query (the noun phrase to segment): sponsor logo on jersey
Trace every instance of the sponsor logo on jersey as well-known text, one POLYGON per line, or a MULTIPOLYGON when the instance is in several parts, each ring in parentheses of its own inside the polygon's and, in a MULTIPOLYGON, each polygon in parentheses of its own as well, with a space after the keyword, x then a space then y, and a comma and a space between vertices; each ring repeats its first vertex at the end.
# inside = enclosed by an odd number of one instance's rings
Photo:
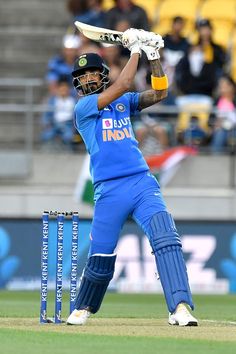
POLYGON ((113 120, 110 118, 105 118, 107 119, 103 119, 102 122, 102 129, 112 129, 113 127, 113 120))
POLYGON ((104 142, 111 141, 119 141, 127 138, 130 139, 132 138, 132 130, 131 126, 130 117, 125 117, 121 119, 117 119, 107 118, 102 119, 102 138, 104 142))
POLYGON ((130 130, 128 128, 125 128, 121 129, 116 129, 110 130, 112 129, 103 130, 102 133, 103 140, 104 142, 109 141, 115 141, 124 140, 122 139, 129 138, 130 140, 131 136, 132 138, 130 130))

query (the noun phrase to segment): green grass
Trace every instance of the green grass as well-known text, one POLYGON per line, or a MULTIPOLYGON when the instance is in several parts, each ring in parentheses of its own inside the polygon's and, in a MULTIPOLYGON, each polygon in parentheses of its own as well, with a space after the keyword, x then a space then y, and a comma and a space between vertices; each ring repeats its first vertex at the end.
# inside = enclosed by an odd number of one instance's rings
MULTIPOLYGON (((219 353, 230 354, 236 352, 236 296, 231 295, 223 296, 194 296, 196 308, 195 313, 199 320, 199 327, 190 327, 182 328, 167 325, 167 312, 165 303, 162 295, 118 294, 107 294, 102 307, 98 314, 92 317, 86 326, 81 327, 61 325, 39 325, 39 306, 40 298, 38 292, 14 292, 0 291, 0 354, 45 354, 49 353, 68 354, 73 352, 87 354, 97 353, 106 354, 120 353, 139 354, 165 353, 178 354, 197 353, 202 354, 219 353)), ((68 293, 63 297, 63 317, 66 318, 68 314, 68 293)), ((48 314, 53 315, 53 293, 49 297, 50 303, 48 314)))

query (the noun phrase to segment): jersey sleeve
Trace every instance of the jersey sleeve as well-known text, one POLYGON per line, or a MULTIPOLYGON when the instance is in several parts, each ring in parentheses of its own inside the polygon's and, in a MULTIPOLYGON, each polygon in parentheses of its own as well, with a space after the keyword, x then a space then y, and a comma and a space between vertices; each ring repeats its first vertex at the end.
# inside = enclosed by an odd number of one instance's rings
POLYGON ((90 120, 93 119, 97 118, 99 112, 97 104, 98 98, 98 94, 92 94, 94 95, 86 96, 79 100, 75 107, 75 126, 78 130, 82 131, 85 130, 90 123, 90 120))
POLYGON ((129 92, 125 94, 125 95, 128 100, 130 104, 130 114, 131 116, 134 115, 138 114, 140 111, 138 108, 139 103, 139 99, 140 93, 133 92, 129 92))

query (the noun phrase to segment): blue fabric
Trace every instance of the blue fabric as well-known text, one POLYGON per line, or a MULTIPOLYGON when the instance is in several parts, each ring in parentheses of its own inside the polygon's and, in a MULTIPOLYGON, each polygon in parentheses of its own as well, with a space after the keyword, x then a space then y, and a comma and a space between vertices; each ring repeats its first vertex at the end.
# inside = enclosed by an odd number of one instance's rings
POLYGON ((94 255, 88 259, 83 275, 75 305, 75 309, 89 309, 90 312, 95 313, 99 310, 102 301, 110 281, 113 277, 116 255, 110 255, 106 256, 100 255, 94 255))
POLYGON ((148 167, 138 147, 138 143, 135 139, 131 124, 130 117, 134 115, 138 112, 138 107, 139 93, 126 93, 99 112, 97 105, 98 94, 87 96, 79 100, 75 108, 75 125, 85 143, 87 150, 91 156, 91 162, 90 169, 93 182, 95 183, 115 178, 133 175, 143 171, 147 171, 148 167))
POLYGON ((129 215, 133 217, 136 222, 143 228, 144 232, 146 232, 152 217, 157 212, 167 210, 161 194, 160 187, 155 177, 148 172, 143 172, 133 176, 106 181, 96 185, 95 190, 95 206, 91 234, 91 241, 90 254, 99 253, 113 253, 118 241, 119 236, 121 229, 129 215))

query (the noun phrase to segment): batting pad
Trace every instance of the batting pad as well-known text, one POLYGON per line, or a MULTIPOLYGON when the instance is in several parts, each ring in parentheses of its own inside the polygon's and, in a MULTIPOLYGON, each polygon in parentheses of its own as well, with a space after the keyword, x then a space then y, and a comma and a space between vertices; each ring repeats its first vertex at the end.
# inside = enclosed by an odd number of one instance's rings
POLYGON ((150 225, 150 242, 154 253, 158 271, 165 296, 169 312, 173 313, 175 310, 178 304, 183 302, 188 304, 192 309, 194 308, 190 289, 188 279, 186 267, 183 257, 181 242, 172 217, 169 213, 164 211, 156 214, 152 217, 150 225))
POLYGON ((76 310, 88 308, 90 312, 95 313, 99 310, 100 307, 109 283, 113 276, 116 258, 116 254, 102 254, 96 255, 96 254, 88 258, 86 266, 84 270, 82 279, 75 305, 76 310))

